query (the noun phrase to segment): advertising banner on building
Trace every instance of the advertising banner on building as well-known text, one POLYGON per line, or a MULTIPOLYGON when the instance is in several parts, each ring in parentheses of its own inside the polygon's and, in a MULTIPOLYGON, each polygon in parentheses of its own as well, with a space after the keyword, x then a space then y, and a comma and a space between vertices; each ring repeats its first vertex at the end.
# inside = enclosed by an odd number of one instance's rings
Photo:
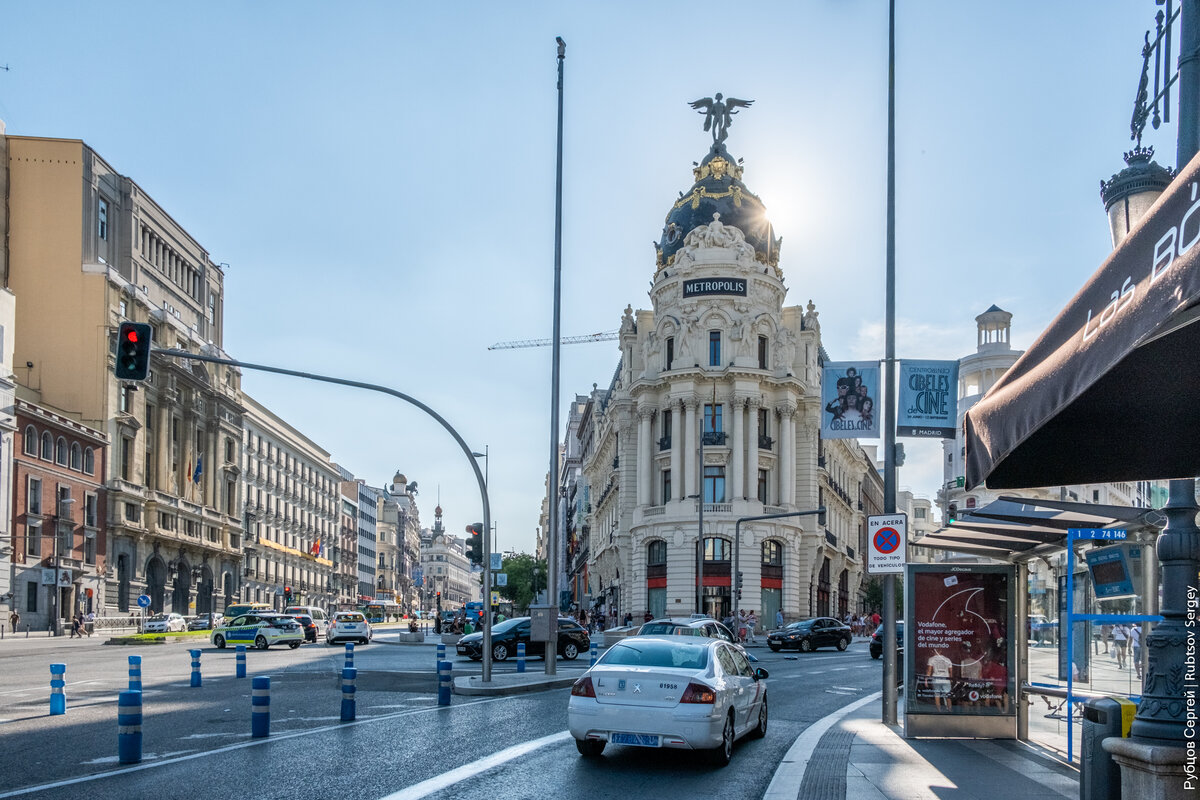
POLYGON ((1011 566, 957 565, 912 565, 906 581, 910 618, 906 639, 906 650, 907 712, 911 714, 986 716, 1005 716, 1015 714, 1014 655, 1011 639, 1014 573, 1011 566))
POLYGON ((956 438, 958 363, 954 361, 905 360, 900 367, 899 405, 897 419, 897 435, 911 437, 956 438))
POLYGON ((825 439, 842 438, 857 438, 862 439, 879 438, 881 409, 880 404, 880 371, 878 362, 837 362, 824 365, 822 380, 822 403, 823 407, 821 435, 825 439))

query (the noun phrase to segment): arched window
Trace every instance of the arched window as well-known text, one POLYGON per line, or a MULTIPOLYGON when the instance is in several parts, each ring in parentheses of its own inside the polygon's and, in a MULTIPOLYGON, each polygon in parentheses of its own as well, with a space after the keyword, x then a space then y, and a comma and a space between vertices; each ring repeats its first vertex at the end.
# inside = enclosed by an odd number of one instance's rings
POLYGON ((657 540, 649 543, 647 549, 647 566, 654 566, 665 565, 667 562, 667 549, 666 542, 662 540, 657 540))
POLYGON ((722 538, 713 537, 704 539, 704 561, 729 561, 731 556, 732 549, 728 540, 722 538))
POLYGON ((764 542, 762 546, 761 563, 767 565, 778 566, 782 566, 782 546, 778 541, 769 540, 764 542))
POLYGON ((70 468, 74 470, 80 470, 82 467, 82 451, 80 445, 77 443, 72 443, 70 453, 70 468))
POLYGON ((57 464, 64 466, 68 465, 68 450, 67 443, 64 437, 59 437, 56 443, 55 456, 55 460, 57 464))
POLYGON ((83 471, 87 474, 91 475, 95 473, 95 458, 93 448, 89 447, 84 450, 83 459, 83 471))
POLYGON ((25 429, 23 450, 26 455, 36 456, 38 451, 38 438, 36 430, 34 426, 30 425, 25 429))
POLYGON ((48 431, 42 433, 41 442, 41 458, 48 461, 53 460, 53 439, 52 434, 48 431))

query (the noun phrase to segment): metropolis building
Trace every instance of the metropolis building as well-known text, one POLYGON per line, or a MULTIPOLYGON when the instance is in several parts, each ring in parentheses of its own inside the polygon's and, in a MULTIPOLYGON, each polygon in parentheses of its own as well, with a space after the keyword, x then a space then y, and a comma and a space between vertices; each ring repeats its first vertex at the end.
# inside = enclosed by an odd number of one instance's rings
POLYGON ((821 440, 820 382, 824 353, 816 307, 786 306, 787 289, 780 263, 780 245, 761 202, 742 181, 743 168, 714 134, 715 143, 694 171, 694 184, 670 207, 657 251, 647 310, 626 309, 620 327, 620 361, 609 388, 592 392, 577 419, 583 490, 576 493, 582 517, 565 551, 586 556, 586 567, 567 563, 569 586, 587 588, 575 601, 618 620, 625 614, 685 615, 700 610, 719 619, 730 612, 737 581, 733 564, 735 546, 740 546, 741 608, 756 611, 762 624, 773 626, 777 610, 788 619, 810 615, 843 615, 858 610, 856 599, 864 571, 860 540, 865 520, 862 498, 864 478, 875 468, 856 440, 821 440), (735 538, 735 521, 740 517, 809 510, 829 508, 825 526, 814 515, 745 523, 735 538))

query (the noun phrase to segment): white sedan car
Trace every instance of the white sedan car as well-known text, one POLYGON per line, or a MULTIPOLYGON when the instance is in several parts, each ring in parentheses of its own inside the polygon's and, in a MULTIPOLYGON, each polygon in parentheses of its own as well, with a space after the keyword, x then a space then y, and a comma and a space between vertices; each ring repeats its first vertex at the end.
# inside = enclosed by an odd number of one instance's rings
POLYGON ((326 644, 331 645, 341 642, 358 642, 364 645, 368 644, 372 637, 373 633, 370 625, 363 614, 359 612, 335 612, 329 622, 326 632, 326 644))
POLYGON ((144 623, 144 633, 160 633, 178 631, 185 631, 187 628, 187 621, 181 614, 175 613, 164 613, 153 616, 144 623))
POLYGON ((608 743, 643 747, 706 750, 716 765, 723 766, 730 761, 734 741, 747 734, 760 738, 766 734, 768 716, 766 670, 752 667, 741 648, 723 641, 698 637, 640 636, 623 640, 610 647, 599 661, 573 684, 568 710, 568 727, 582 756, 599 756, 608 743))

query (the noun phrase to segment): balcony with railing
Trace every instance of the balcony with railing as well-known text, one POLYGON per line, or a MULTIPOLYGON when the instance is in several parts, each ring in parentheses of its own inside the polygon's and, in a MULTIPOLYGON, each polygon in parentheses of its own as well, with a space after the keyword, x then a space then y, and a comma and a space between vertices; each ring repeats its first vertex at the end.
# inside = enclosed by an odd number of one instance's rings
POLYGON ((664 436, 658 439, 658 448, 659 452, 668 450, 671 448, 672 440, 671 436, 667 435, 669 436, 664 436))
POLYGON ((758 445, 759 449, 770 451, 773 447, 774 440, 770 436, 760 435, 759 438, 758 445))
POLYGON ((702 434, 702 439, 704 446, 723 446, 726 442, 726 434, 721 431, 707 431, 702 434))

